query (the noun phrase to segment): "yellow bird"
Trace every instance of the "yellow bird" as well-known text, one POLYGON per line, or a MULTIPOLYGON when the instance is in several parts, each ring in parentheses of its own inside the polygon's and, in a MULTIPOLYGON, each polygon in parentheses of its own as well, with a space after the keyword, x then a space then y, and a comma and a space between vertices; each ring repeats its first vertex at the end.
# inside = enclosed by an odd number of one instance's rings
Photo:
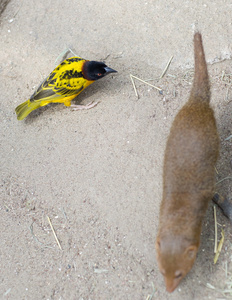
POLYGON ((98 102, 92 103, 86 106, 82 105, 71 105, 71 101, 87 87, 95 81, 110 73, 117 72, 104 64, 103 62, 91 61, 78 57, 72 57, 65 60, 51 72, 49 76, 44 80, 30 98, 30 99, 16 107, 17 120, 22 120, 34 110, 50 103, 64 103, 65 106, 71 106, 75 110, 84 109, 82 108, 88 109, 94 107, 98 102))

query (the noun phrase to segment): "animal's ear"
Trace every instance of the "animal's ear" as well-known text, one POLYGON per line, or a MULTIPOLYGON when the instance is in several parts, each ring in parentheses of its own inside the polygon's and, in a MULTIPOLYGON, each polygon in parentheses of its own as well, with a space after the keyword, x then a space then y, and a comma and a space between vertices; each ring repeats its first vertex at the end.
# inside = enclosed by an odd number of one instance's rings
POLYGON ((193 245, 192 245, 188 247, 187 247, 185 251, 186 257, 190 260, 191 260, 195 259, 197 251, 197 246, 193 245))

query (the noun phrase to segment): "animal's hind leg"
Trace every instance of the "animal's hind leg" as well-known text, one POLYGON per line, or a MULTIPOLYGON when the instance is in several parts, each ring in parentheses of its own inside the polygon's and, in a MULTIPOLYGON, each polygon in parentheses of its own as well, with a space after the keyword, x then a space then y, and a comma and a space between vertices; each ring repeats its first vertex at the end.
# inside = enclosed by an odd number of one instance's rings
POLYGON ((232 199, 230 199, 227 197, 222 197, 224 196, 217 194, 219 193, 215 193, 215 195, 213 197, 213 201, 218 204, 218 205, 222 210, 225 215, 230 219, 230 220, 232 224, 232 199))

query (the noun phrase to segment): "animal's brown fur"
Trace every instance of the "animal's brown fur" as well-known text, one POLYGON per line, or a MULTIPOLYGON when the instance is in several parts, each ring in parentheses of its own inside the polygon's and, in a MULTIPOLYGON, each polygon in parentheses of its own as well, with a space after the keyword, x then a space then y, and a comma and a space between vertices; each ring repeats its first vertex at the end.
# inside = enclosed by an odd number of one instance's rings
POLYGON ((200 241, 200 237, 202 221, 207 209, 208 203, 213 197, 214 183, 214 167, 218 156, 219 146, 219 140, 213 111, 210 107, 210 86, 204 52, 200 33, 195 33, 194 38, 195 68, 195 72, 193 85, 190 96, 188 101, 176 116, 171 128, 166 147, 163 172, 163 198, 161 204, 160 211, 159 228, 156 243, 157 257, 159 268, 164 277, 167 291, 172 292, 192 267, 195 260, 200 241))

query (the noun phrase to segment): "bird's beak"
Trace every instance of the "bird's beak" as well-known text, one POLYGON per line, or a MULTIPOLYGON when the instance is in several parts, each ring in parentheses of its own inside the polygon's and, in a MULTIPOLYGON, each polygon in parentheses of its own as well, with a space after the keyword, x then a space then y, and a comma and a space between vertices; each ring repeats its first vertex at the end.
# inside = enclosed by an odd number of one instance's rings
POLYGON ((107 67, 104 68, 107 74, 112 73, 116 73, 117 71, 111 68, 107 67))

